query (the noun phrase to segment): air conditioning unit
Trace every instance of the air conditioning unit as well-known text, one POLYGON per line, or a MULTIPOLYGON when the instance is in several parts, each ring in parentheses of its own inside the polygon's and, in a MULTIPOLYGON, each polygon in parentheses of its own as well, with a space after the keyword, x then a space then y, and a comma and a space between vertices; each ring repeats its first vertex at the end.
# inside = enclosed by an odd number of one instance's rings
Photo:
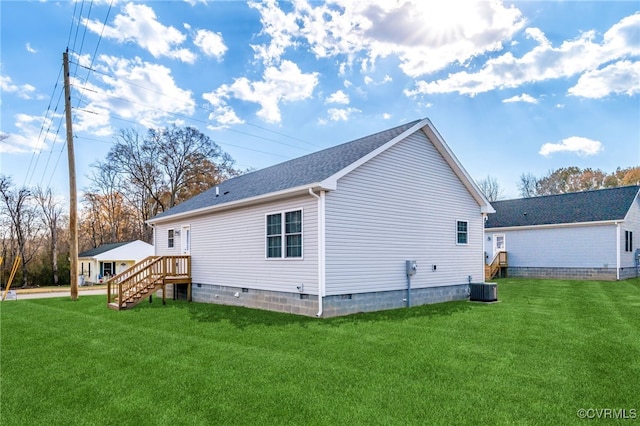
POLYGON ((497 301, 497 283, 470 283, 470 301, 489 302, 493 302, 497 301))

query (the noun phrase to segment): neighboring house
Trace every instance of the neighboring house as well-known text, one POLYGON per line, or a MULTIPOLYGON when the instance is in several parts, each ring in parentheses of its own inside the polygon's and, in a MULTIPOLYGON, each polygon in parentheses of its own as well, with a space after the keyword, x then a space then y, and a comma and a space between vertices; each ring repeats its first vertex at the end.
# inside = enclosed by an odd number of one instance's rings
POLYGON ((622 187, 573 193, 491 202, 497 213, 489 215, 485 228, 485 247, 487 262, 491 261, 499 250, 506 251, 508 256, 507 274, 512 277, 527 277, 618 280, 638 276, 636 240, 640 233, 640 213, 639 186, 622 187))
POLYGON ((146 257, 154 255, 154 249, 152 245, 139 240, 134 240, 136 241, 107 244, 102 245, 98 247, 79 254, 78 259, 79 276, 84 277, 80 280, 86 283, 100 283, 106 278, 119 274, 146 257))
POLYGON ((148 220, 153 227, 156 255, 190 254, 193 287, 192 301, 229 304, 325 317, 468 298, 469 282, 483 282, 483 218, 492 208, 429 120, 416 121, 280 164, 231 179, 148 220), (407 277, 406 260, 417 262, 417 274, 407 277))

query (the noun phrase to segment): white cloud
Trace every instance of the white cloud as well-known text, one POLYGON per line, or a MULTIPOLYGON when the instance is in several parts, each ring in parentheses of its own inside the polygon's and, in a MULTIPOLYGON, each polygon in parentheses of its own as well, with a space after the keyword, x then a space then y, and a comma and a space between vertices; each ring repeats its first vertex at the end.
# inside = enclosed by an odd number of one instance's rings
POLYGON ((205 6, 208 2, 208 0, 184 0, 184 1, 192 6, 194 6, 199 3, 205 4, 205 6))
POLYGON ((328 111, 329 119, 332 121, 347 121, 352 115, 356 113, 361 112, 361 110, 354 108, 330 108, 328 111))
POLYGON ((35 53, 39 52, 31 46, 29 42, 27 42, 25 48, 26 46, 26 50, 30 53, 35 53))
POLYGON ((388 113, 384 113, 382 116, 383 119, 387 120, 391 118, 392 117, 391 114, 388 113))
POLYGON ((365 76, 363 80, 366 85, 381 85, 392 81, 392 77, 388 75, 385 75, 382 80, 377 82, 372 78, 368 76, 365 76))
POLYGON ((102 37, 113 39, 121 43, 132 42, 149 51, 155 58, 166 57, 177 59, 187 63, 193 63, 196 59, 196 55, 187 49, 178 47, 185 41, 186 36, 177 29, 171 26, 165 26, 159 22, 153 9, 149 5, 129 3, 123 7, 123 13, 117 14, 113 21, 113 26, 103 26, 103 21, 83 19, 82 23, 91 31, 97 34, 102 33, 102 37))
POLYGON ((74 125, 77 131, 87 131, 97 135, 109 135, 112 131, 110 124, 111 114, 124 119, 137 122, 146 127, 156 127, 161 125, 168 119, 175 119, 175 114, 191 115, 194 111, 195 107, 191 91, 178 88, 169 69, 162 65, 145 62, 139 58, 129 59, 101 55, 94 66, 103 73, 94 74, 97 83, 85 83, 78 81, 72 81, 75 87, 82 92, 84 97, 88 102, 87 106, 75 112, 77 118, 74 125))
MULTIPOLYGON (((576 39, 565 41, 555 48, 538 28, 529 28, 525 31, 529 37, 537 42, 537 46, 519 58, 509 52, 487 61, 478 72, 463 71, 449 74, 447 78, 429 82, 425 81, 417 81, 415 90, 406 90, 405 95, 412 96, 420 94, 451 93, 455 92, 472 96, 481 93, 497 89, 518 87, 524 84, 569 77, 597 70, 602 65, 631 56, 640 55, 640 44, 633 35, 640 23, 640 12, 622 19, 614 25, 603 35, 602 42, 594 42, 595 32, 591 31, 583 33, 576 39)), ((627 87, 635 87, 635 82, 627 81, 627 87)), ((627 92, 623 87, 617 87, 618 91, 627 92)))
POLYGON ((295 37, 299 32, 299 28, 297 22, 297 16, 295 12, 288 14, 279 9, 275 0, 267 0, 262 2, 248 2, 249 6, 257 9, 260 13, 263 27, 260 34, 270 37, 270 44, 252 45, 251 46, 255 52, 256 57, 261 59, 265 64, 269 65, 278 62, 287 48, 296 46, 295 37))
POLYGON ((214 57, 221 59, 227 50, 227 47, 224 43, 222 35, 219 33, 212 32, 207 30, 200 29, 196 33, 194 40, 194 44, 200 48, 205 55, 214 57))
POLYGON ((489 51, 496 51, 525 25, 519 10, 514 7, 506 7, 498 0, 487 1, 427 2, 423 0, 374 0, 363 2, 340 0, 320 4, 303 0, 293 2, 293 10, 287 13, 281 10, 275 0, 270 0, 263 2, 251 2, 250 6, 259 11, 263 28, 261 34, 269 38, 268 42, 253 46, 257 57, 267 63, 277 62, 287 49, 304 44, 319 58, 336 57, 345 58, 343 63, 349 66, 355 62, 361 62, 361 69, 370 70, 378 59, 393 55, 399 57, 401 70, 409 76, 414 77, 439 71, 451 64, 465 62, 489 51))
POLYGON ((587 98, 601 98, 613 93, 618 94, 624 94, 630 96, 640 93, 640 61, 633 62, 629 61, 620 61, 597 70, 589 71, 581 75, 576 85, 569 89, 569 94, 587 98))
POLYGON ((558 143, 544 143, 538 153, 544 156, 548 156, 557 152, 574 152, 581 156, 585 156, 594 155, 600 152, 604 149, 601 142, 582 137, 574 136, 567 138, 558 143))
POLYGON ((341 90, 339 90, 329 96, 325 101, 325 104, 331 103, 344 104, 349 104, 350 100, 349 101, 349 96, 341 90))
POLYGON ((7 133, 8 138, 0 142, 0 153, 21 153, 36 152, 45 148, 45 142, 53 142, 55 137, 54 133, 41 133, 41 128, 50 128, 54 118, 61 119, 61 115, 55 115, 51 114, 47 117, 23 114, 16 114, 14 125, 19 131, 15 133, 7 133))
POLYGON ((35 93, 35 87, 29 84, 17 85, 13 83, 12 79, 8 76, 0 75, 0 88, 2 92, 9 93, 14 93, 21 98, 26 100, 32 99, 35 93))
POLYGON ((535 104, 539 103, 537 99, 525 93, 523 93, 523 94, 506 99, 505 99, 501 102, 506 103, 522 102, 535 104))
POLYGON ((281 122, 280 105, 283 102, 301 101, 311 97, 314 89, 318 83, 318 72, 304 74, 295 63, 286 60, 281 63, 280 67, 271 66, 266 68, 261 81, 251 81, 245 77, 239 78, 229 85, 223 85, 213 92, 202 95, 216 108, 227 106, 227 99, 234 98, 244 101, 256 103, 260 105, 257 115, 265 121, 270 122, 281 122))

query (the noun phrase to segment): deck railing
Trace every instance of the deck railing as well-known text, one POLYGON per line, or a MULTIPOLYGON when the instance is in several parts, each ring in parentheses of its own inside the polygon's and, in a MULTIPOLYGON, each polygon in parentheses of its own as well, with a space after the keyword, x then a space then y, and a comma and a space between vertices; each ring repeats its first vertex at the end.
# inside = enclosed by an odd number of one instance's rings
POLYGON ((178 256, 151 256, 144 259, 125 271, 113 277, 107 281, 107 291, 108 299, 107 304, 116 303, 118 307, 122 307, 132 296, 140 293, 155 285, 163 285, 167 282, 182 279, 190 279, 191 275, 191 269, 190 256, 186 255, 178 256))
POLYGON ((485 265, 485 280, 489 280, 495 277, 495 276, 502 268, 506 268, 508 265, 508 256, 506 251, 498 251, 494 256, 490 264, 485 265))

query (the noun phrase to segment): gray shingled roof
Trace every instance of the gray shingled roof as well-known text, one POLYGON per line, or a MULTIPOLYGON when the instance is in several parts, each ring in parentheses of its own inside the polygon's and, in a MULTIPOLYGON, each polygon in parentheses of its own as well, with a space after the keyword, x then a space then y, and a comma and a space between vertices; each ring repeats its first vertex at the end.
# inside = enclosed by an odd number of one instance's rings
POLYGON ((640 186, 627 186, 621 187, 564 194, 491 202, 496 212, 489 215, 485 225, 486 228, 492 228, 575 223, 620 220, 624 219, 636 197, 640 189, 640 186))
POLYGON ((126 242, 114 243, 106 244, 102 245, 96 248, 91 249, 79 254, 78 257, 93 257, 119 247, 130 243, 131 241, 126 242))
POLYGON ((417 120, 412 122, 368 136, 253 172, 230 179, 218 185, 219 193, 218 197, 214 187, 154 217, 156 219, 231 202, 276 192, 322 181, 350 165, 409 129, 421 120, 417 120))

